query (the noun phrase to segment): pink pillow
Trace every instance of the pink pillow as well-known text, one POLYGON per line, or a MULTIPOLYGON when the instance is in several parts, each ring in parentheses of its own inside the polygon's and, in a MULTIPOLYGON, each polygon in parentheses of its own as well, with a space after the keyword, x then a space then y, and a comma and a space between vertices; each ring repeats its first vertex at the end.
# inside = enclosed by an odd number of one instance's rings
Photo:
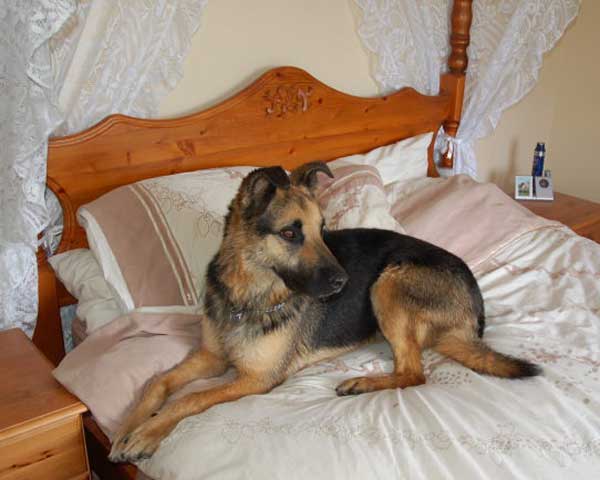
POLYGON ((92 251, 101 267, 104 277, 113 291, 124 313, 140 307, 161 306, 187 306, 192 310, 203 303, 202 295, 206 268, 219 247, 222 236, 223 219, 243 177, 256 167, 249 166, 201 170, 148 179, 118 188, 81 207, 78 212, 78 218, 85 230, 92 251))
POLYGON ((320 206, 328 228, 334 230, 348 228, 377 228, 393 230, 403 233, 404 229, 391 214, 391 206, 387 200, 383 182, 377 168, 366 165, 355 165, 339 164, 337 160, 327 164, 334 175, 334 179, 321 175, 319 179, 319 184, 315 194, 320 206))
POLYGON ((403 225, 408 234, 442 247, 460 257, 473 269, 493 253, 519 235, 536 228, 554 227, 558 224, 539 217, 520 205, 493 184, 489 183, 479 183, 464 174, 432 182, 415 192, 401 198, 392 205, 391 210, 395 219, 403 225))

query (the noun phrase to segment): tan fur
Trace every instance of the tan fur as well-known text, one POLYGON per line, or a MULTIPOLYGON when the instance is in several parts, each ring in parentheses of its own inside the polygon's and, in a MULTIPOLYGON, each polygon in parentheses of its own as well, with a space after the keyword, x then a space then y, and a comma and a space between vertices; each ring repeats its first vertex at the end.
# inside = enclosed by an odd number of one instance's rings
POLYGON ((255 234, 241 227, 242 220, 238 209, 233 209, 231 217, 231 231, 235 233, 223 244, 220 257, 223 259, 224 279, 231 288, 233 300, 242 303, 248 299, 254 298, 265 289, 265 283, 272 282, 268 289, 273 303, 280 303, 290 294, 282 281, 268 270, 256 270, 255 264, 269 264, 270 258, 277 259, 287 258, 291 269, 302 263, 314 266, 327 249, 320 238, 320 229, 322 217, 319 207, 309 196, 303 188, 294 186, 287 190, 278 190, 271 207, 278 212, 275 229, 282 228, 297 219, 302 219, 307 239, 315 238, 319 240, 307 243, 297 257, 289 257, 280 240, 269 236, 265 239, 258 239, 255 234), (248 250, 247 245, 255 245, 254 249, 248 250))
POLYGON ((268 376, 273 378, 277 382, 280 378, 293 353, 292 348, 292 341, 294 336, 291 331, 291 327, 287 326, 275 331, 268 335, 250 340, 243 339, 235 345, 234 350, 230 354, 229 358, 232 363, 237 366, 237 370, 247 374, 268 376))
POLYGON ((438 352, 449 357, 479 373, 490 374, 499 377, 508 378, 512 378, 516 376, 520 373, 520 367, 517 361, 511 357, 494 351, 482 342, 479 338, 462 331, 453 331, 444 335, 433 348, 438 352))
POLYGON ((425 268, 408 265, 388 267, 384 270, 371 289, 372 304, 381 330, 391 347, 394 355, 394 373, 384 375, 349 379, 338 386, 338 394, 354 394, 390 388, 404 388, 425 383, 421 361, 421 350, 430 347, 441 353, 478 372, 506 378, 511 378, 521 375, 523 367, 521 361, 494 351, 482 342, 476 333, 477 320, 471 312, 469 295, 464 286, 453 281, 450 275, 432 275, 425 268), (426 294, 436 298, 445 294, 449 307, 441 310, 413 308, 410 295, 426 294))
POLYGON ((285 378, 286 359, 290 356, 291 335, 283 329, 268 336, 263 337, 254 342, 240 342, 229 361, 237 366, 239 377, 229 384, 202 392, 189 394, 164 407, 157 416, 149 417, 153 412, 164 403, 169 394, 196 378, 215 376, 224 374, 228 363, 207 350, 203 349, 195 353, 179 365, 153 383, 136 409, 124 429, 127 433, 119 435, 114 444, 123 443, 124 452, 154 450, 162 438, 169 434, 181 419, 199 413, 216 404, 234 400, 249 394, 267 392, 285 378))
POLYGON ((156 449, 161 440, 170 433, 179 421, 191 415, 195 415, 204 411, 215 404, 236 400, 244 396, 268 392, 276 383, 269 382, 269 377, 261 375, 256 376, 240 375, 240 377, 228 384, 205 391, 190 394, 173 402, 161 410, 160 414, 148 419, 119 441, 122 448, 118 451, 119 457, 115 455, 114 445, 110 458, 114 461, 123 458, 121 454, 130 457, 132 453, 137 458, 145 458, 156 449))
POLYGON ((186 384, 198 378, 209 378, 221 375, 227 370, 227 364, 223 358, 203 348, 189 356, 180 364, 152 382, 145 391, 142 399, 115 437, 114 444, 118 443, 131 431, 135 429, 153 415, 161 407, 168 396, 186 384))
POLYGON ((371 298, 374 311, 381 331, 391 346, 394 356, 394 373, 384 375, 349 379, 337 387, 338 394, 353 394, 391 388, 404 388, 425 383, 421 359, 422 350, 431 346, 437 348, 442 337, 449 340, 441 347, 452 351, 450 356, 460 361, 465 358, 466 340, 459 345, 443 335, 450 330, 465 338, 470 337, 477 340, 476 344, 480 344, 475 334, 476 319, 471 313, 470 299, 466 290, 461 284, 455 283, 450 275, 434 275, 426 268, 410 265, 386 267, 371 288, 371 298), (412 299, 413 295, 430 295, 434 298, 444 295, 452 307, 441 310, 417 308, 412 299), (463 347, 462 355, 457 351, 463 347))
POLYGON ((233 355, 227 361, 205 349, 199 350, 173 369, 153 382, 115 439, 110 458, 116 461, 133 452, 138 459, 147 455, 139 452, 153 452, 161 441, 177 424, 182 418, 199 413, 216 404, 236 399, 249 394, 266 392, 285 379, 285 371, 290 355, 291 335, 283 329, 262 337, 253 342, 240 341, 233 355), (185 384, 197 378, 217 376, 224 373, 230 361, 236 366, 240 377, 230 384, 203 392, 190 394, 166 406, 155 416, 150 417, 164 402, 169 395, 185 384))
POLYGON ((402 302, 398 302, 390 292, 397 290, 398 279, 407 273, 408 267, 394 267, 384 270, 371 289, 371 298, 374 310, 382 333, 391 346, 394 356, 394 373, 376 376, 352 378, 339 385, 336 390, 340 394, 350 394, 361 393, 391 388, 403 388, 425 384, 421 360, 421 352, 422 346, 419 342, 417 337, 425 338, 429 335, 427 331, 429 327, 423 315, 414 317, 402 302))
MULTIPOLYGON (((290 266, 295 266, 299 264, 316 265, 323 255, 326 255, 328 251, 321 238, 320 231, 322 215, 317 204, 309 198, 304 189, 292 186, 289 190, 278 192, 274 202, 274 208, 279 210, 275 230, 280 229, 298 219, 302 219, 306 240, 305 244, 297 256, 289 258, 290 266)), ((279 259, 287 255, 280 241, 275 238, 268 238, 266 251, 272 256, 279 259)))

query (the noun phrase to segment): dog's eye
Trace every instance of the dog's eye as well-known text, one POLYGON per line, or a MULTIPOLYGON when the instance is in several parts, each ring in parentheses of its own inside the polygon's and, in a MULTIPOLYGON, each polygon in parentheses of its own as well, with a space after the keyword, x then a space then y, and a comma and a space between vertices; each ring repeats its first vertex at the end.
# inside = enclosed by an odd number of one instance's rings
POLYGON ((294 229, 286 228, 280 231, 280 236, 285 239, 288 240, 295 240, 297 237, 297 233, 294 229))

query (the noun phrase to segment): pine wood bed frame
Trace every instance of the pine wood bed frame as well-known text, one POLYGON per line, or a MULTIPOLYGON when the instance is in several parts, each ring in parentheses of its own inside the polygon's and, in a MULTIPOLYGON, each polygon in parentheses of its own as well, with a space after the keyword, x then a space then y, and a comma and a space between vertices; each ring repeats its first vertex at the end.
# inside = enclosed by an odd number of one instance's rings
MULTIPOLYGON (((212 108, 184 117, 165 120, 146 120, 113 114, 96 125, 80 133, 50 140, 48 152, 47 185, 58 197, 64 212, 64 229, 58 252, 87 246, 85 232, 77 223, 75 215, 78 207, 119 186, 147 178, 206 168, 240 165, 262 166, 280 164, 289 169, 311 160, 330 160, 350 154, 359 153, 425 132, 437 132, 441 124, 450 135, 455 135, 459 125, 462 108, 473 0, 454 0, 451 21, 449 72, 441 76, 440 93, 436 96, 424 96, 409 87, 379 98, 359 98, 334 90, 298 68, 283 67, 270 70, 240 92, 212 108)), ((65 356, 59 309, 77 302, 58 281, 46 260, 45 254, 41 249, 38 253, 39 273, 39 313, 33 341, 55 365, 65 356)), ((113 465, 106 458, 111 445, 90 416, 85 419, 87 443, 91 466, 104 479, 133 479, 137 475, 134 465, 113 465)), ((433 159, 434 138, 429 148, 429 177, 438 175, 433 159)), ((451 168, 451 159, 444 158, 442 165, 451 168)))

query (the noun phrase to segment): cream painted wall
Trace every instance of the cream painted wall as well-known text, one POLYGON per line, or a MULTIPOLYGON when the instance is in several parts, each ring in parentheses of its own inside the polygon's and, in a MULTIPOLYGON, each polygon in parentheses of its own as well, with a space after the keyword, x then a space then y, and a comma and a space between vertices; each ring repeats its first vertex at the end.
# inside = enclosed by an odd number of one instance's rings
MULTIPOLYGON (((190 53, 186 60, 183 79, 161 105, 160 115, 167 117, 193 112, 216 103, 242 88, 267 69, 285 64, 299 66, 333 87, 355 95, 372 96, 377 94, 377 88, 369 73, 369 58, 357 36, 352 0, 261 0, 255 3, 244 0, 209 1, 203 20, 203 27, 194 37, 190 53)), ((600 162, 596 156, 596 135, 593 122, 600 108, 600 55, 598 51, 600 44, 600 0, 584 0, 580 15, 555 48, 545 56, 538 84, 521 102, 506 111, 493 134, 476 145, 480 179, 494 182, 509 192, 513 189, 514 174, 530 174, 533 151, 536 141, 545 141, 547 146, 547 167, 552 169, 557 190, 600 201, 600 162)))
POLYGON ((251 2, 247 0, 218 0, 208 2, 200 31, 194 37, 190 53, 185 62, 183 79, 161 105, 160 114, 168 117, 192 112, 216 103, 241 89, 269 68, 285 65, 293 65, 304 69, 328 85, 348 93, 365 96, 377 95, 377 87, 369 73, 369 60, 356 33, 355 20, 348 0, 263 0, 251 2))
POLYGON ((545 141, 547 150, 546 167, 551 169, 556 190, 600 202, 600 162, 597 124, 600 104, 600 0, 583 0, 579 15, 553 50, 545 56, 538 83, 527 97, 504 113, 497 128, 491 136, 481 140, 476 147, 479 164, 480 179, 493 181, 511 193, 514 189, 514 174, 530 174, 534 148, 537 141, 545 141))

